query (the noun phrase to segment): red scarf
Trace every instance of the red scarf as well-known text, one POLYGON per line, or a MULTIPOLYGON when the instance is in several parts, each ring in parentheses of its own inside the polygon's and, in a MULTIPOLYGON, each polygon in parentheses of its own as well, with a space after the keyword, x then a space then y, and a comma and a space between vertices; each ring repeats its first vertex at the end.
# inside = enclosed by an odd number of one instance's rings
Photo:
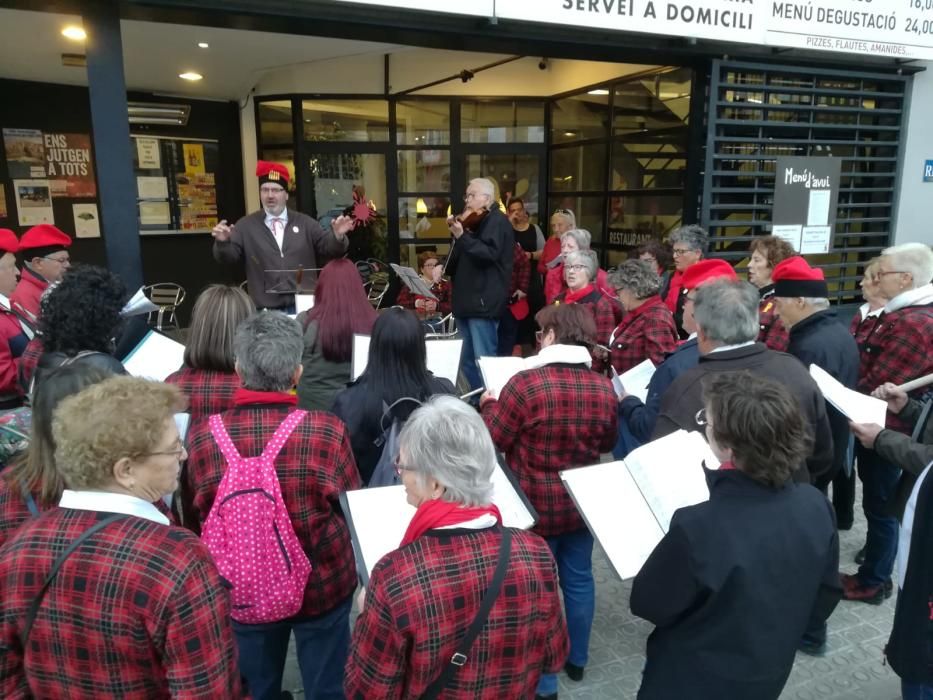
POLYGON ((562 301, 562 303, 569 304, 576 303, 590 294, 594 291, 594 285, 591 283, 581 289, 576 291, 571 290, 568 288, 562 301))
POLYGON ((297 395, 289 393, 279 392, 267 392, 250 390, 241 387, 236 389, 233 399, 236 406, 255 404, 282 404, 297 405, 297 395))
POLYGON ((500 525, 503 519, 498 508, 494 505, 475 507, 467 507, 451 502, 439 499, 427 500, 420 505, 411 521, 399 546, 404 546, 414 541, 426 532, 436 528, 460 524, 473 520, 487 514, 492 514, 500 525))

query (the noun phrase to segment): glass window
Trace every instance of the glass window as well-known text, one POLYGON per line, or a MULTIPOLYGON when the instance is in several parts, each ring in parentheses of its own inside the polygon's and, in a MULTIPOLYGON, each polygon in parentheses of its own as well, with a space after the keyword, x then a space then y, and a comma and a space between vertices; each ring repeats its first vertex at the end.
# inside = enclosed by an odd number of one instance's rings
POLYGON ((432 100, 419 100, 407 102, 398 102, 396 106, 397 132, 397 141, 399 145, 420 146, 445 145, 450 144, 450 106, 448 101, 432 100))
POLYGON ((461 102, 461 138, 463 142, 478 143, 544 143, 544 102, 488 101, 461 102))
POLYGON ((348 207, 352 207, 357 226, 350 235, 349 258, 356 260, 372 257, 381 260, 387 260, 386 235, 386 167, 384 154, 361 154, 357 153, 335 154, 312 154, 309 163, 316 215, 322 226, 326 227, 348 207))
POLYGON ((678 144, 651 142, 629 142, 620 140, 613 144, 609 186, 611 190, 670 188, 682 188, 684 184, 686 165, 686 149, 678 144))
POLYGON ((388 102, 383 100, 315 100, 302 102, 303 131, 305 141, 344 141, 359 142, 361 141, 389 141, 388 122, 388 102))
POLYGON ((417 259, 420 253, 429 251, 437 253, 442 264, 449 252, 450 247, 447 242, 417 243, 412 243, 402 242, 400 249, 400 265, 407 266, 417 271, 418 260, 417 259))
POLYGON ((291 145, 293 141, 292 108, 290 100, 260 102, 258 108, 260 127, 260 140, 263 145, 286 144, 291 145))
POLYGON ((520 197, 523 201, 526 210, 532 218, 532 222, 536 221, 539 205, 539 157, 531 155, 485 155, 467 155, 467 181, 481 177, 491 179, 497 187, 497 193, 500 203, 504 208, 508 200, 514 197, 520 197))
POLYGON ((425 195, 420 197, 404 197, 399 199, 399 232, 400 238, 428 239, 433 238, 447 239, 450 235, 446 222, 447 218, 452 210, 450 197, 444 196, 437 196, 425 195))
POLYGON ((450 150, 445 150, 398 150, 399 192, 450 192, 450 150))
POLYGON ((622 196, 611 196, 608 229, 608 244, 626 249, 632 249, 652 240, 661 241, 682 223, 683 207, 683 198, 679 196, 622 196))
POLYGON ((555 149, 551 150, 551 170, 550 191, 573 191, 604 190, 604 172, 608 145, 605 142, 580 146, 555 149))
POLYGON ((567 209, 574 213, 577 227, 588 230, 591 234, 594 247, 601 245, 603 238, 605 207, 605 198, 601 196, 586 196, 582 197, 570 196, 551 196, 548 212, 552 213, 558 209, 567 209))
POLYGON ((555 101, 551 106, 551 143, 563 143, 585 139, 603 138, 607 137, 608 109, 608 90, 592 90, 594 94, 586 93, 555 101))

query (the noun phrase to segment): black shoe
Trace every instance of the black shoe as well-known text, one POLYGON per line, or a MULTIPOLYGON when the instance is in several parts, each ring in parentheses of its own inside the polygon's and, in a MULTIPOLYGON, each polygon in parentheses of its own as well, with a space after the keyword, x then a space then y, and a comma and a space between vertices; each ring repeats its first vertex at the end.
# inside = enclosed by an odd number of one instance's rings
POLYGON ((294 696, 293 695, 290 691, 282 691, 280 696, 280 700, 293 700, 294 696))
POLYGON ((559 694, 555 693, 547 695, 543 695, 535 694, 535 700, 557 700, 559 694))
POLYGON ((883 587, 884 598, 887 599, 891 597, 893 593, 893 583, 891 579, 889 579, 884 582, 883 587))
POLYGON ((852 519, 837 519, 837 527, 838 531, 848 531, 852 529, 854 523, 852 519))
POLYGON ((855 563, 859 565, 864 564, 865 560, 865 547, 863 546, 856 554, 854 558, 855 563))
POLYGON ((811 656, 817 657, 821 657, 825 656, 827 645, 826 640, 818 642, 804 638, 798 642, 798 651, 811 656))
POLYGON ((568 661, 564 665, 564 670, 570 679, 576 682, 582 681, 584 676, 584 667, 578 666, 568 661))

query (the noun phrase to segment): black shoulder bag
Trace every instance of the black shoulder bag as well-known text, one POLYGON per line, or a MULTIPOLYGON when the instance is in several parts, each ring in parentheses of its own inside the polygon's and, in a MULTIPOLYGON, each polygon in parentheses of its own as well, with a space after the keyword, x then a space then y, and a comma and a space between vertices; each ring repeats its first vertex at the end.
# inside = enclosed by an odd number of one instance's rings
POLYGON ((116 521, 128 517, 123 514, 111 514, 86 530, 73 541, 69 545, 62 553, 54 563, 39 592, 31 604, 24 625, 22 637, 22 645, 25 650, 33 624, 45 595, 63 563, 80 545, 97 532, 116 521))
POLYGON ((451 680, 458 669, 468 661, 467 653, 475 640, 485 625, 492 607, 500 592, 503 581, 507 572, 511 548, 512 531, 505 527, 502 532, 499 559, 491 582, 485 593, 476 616, 447 664, 441 673, 422 695, 420 700, 433 700, 438 697, 451 680))

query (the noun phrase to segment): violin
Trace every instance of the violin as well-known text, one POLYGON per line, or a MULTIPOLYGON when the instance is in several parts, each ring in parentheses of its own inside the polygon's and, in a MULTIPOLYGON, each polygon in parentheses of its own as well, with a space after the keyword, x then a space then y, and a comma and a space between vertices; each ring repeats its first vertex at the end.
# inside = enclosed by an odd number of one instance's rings
POLYGON ((486 206, 478 210, 466 210, 455 218, 460 222, 465 230, 475 231, 476 229, 488 215, 490 210, 486 206))

